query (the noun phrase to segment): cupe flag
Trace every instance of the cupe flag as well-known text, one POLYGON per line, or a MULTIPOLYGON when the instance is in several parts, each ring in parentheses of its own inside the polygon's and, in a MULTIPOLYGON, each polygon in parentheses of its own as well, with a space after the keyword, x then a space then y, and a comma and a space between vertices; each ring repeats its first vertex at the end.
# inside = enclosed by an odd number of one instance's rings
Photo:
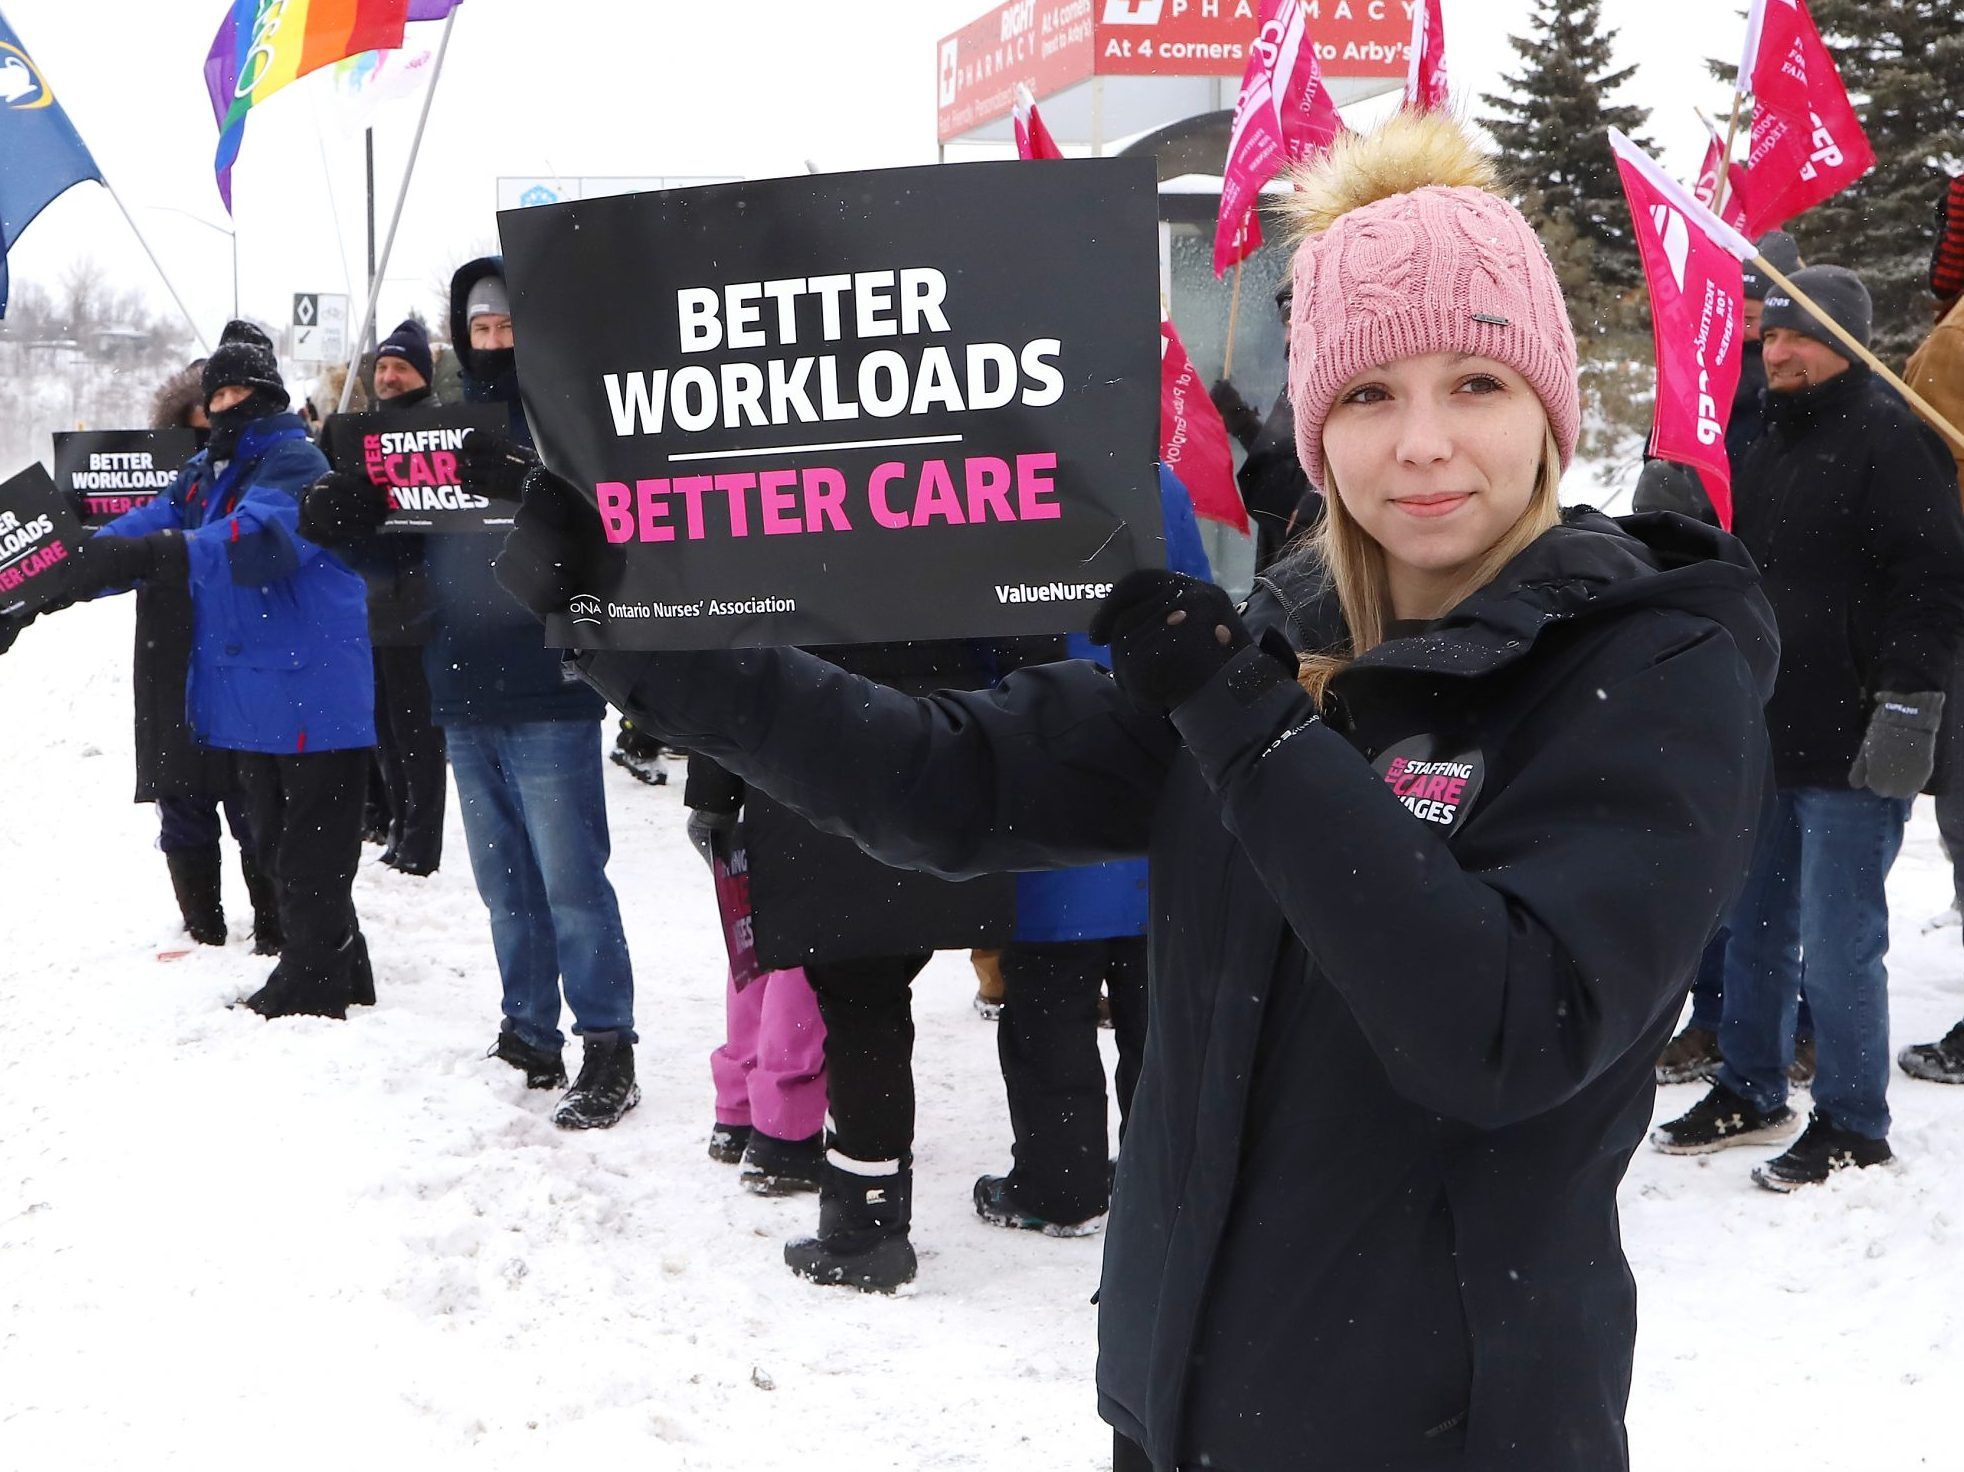
POLYGON ((1743 262, 1757 254, 1754 245, 1668 176, 1645 152, 1617 129, 1608 133, 1632 217, 1651 299, 1657 382, 1651 452, 1661 459, 1697 467, 1722 526, 1731 529, 1730 470, 1724 433, 1741 368, 1743 335, 1743 262))
POLYGON ((1213 257, 1217 278, 1260 248, 1263 243, 1257 208, 1262 187, 1287 164, 1302 161, 1327 148, 1343 125, 1321 76, 1314 45, 1307 33, 1307 13, 1301 0, 1265 0, 1260 28, 1249 48, 1249 57, 1233 117, 1224 172, 1213 257))
POLYGON ((4 317, 8 296, 7 254, 25 229, 49 202, 78 182, 102 179, 95 161, 57 101, 42 72, 4 18, 0 16, 0 317, 4 317))
POLYGON ((1747 40, 1739 74, 1741 86, 1749 86, 1755 105, 1746 173, 1750 192, 1746 233, 1756 237, 1828 199, 1866 173, 1877 162, 1839 72, 1803 0, 1755 0, 1748 14, 1747 40))
POLYGON ((233 0, 205 58, 204 76, 220 134, 214 167, 220 192, 229 212, 232 204, 231 171, 242 145, 246 120, 252 108, 289 83, 315 70, 366 51, 400 48, 407 21, 444 19, 462 0, 233 0))

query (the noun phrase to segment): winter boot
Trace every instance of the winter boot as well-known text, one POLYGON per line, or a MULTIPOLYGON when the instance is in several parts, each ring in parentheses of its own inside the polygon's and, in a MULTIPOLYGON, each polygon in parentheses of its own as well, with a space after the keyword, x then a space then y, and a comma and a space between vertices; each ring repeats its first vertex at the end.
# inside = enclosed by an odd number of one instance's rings
POLYGON ((508 1020, 502 1027, 492 1049, 487 1052, 486 1058, 496 1058, 523 1072, 529 1089, 562 1088, 568 1082, 560 1049, 545 1050, 532 1047, 514 1032, 508 1020))
POLYGON ((668 774, 662 761, 664 748, 661 742, 635 727, 623 717, 610 757, 611 761, 642 782, 657 786, 668 785, 668 774))
POLYGON ((169 851, 165 855, 185 931, 198 945, 223 946, 227 939, 227 928, 222 906, 220 852, 216 844, 189 849, 169 851))
POLYGON ((1077 1222, 1055 1222, 1032 1213, 1016 1203, 1009 1192, 1007 1177, 984 1175, 976 1181, 973 1192, 975 1211, 985 1221, 1004 1228, 1035 1231, 1054 1237, 1075 1237, 1092 1235, 1103 1229, 1106 1215, 1101 1213, 1077 1222))
POLYGON ((349 936, 324 965, 299 962, 283 956, 265 985, 247 999, 245 1005, 268 1020, 280 1017, 307 1015, 345 1020, 356 957, 357 936, 349 936))
POLYGON ((278 956, 283 948, 283 937, 278 905, 278 887, 272 876, 260 869, 249 853, 241 849, 240 862, 254 914, 252 954, 278 956))
POLYGON ((977 977, 978 986, 973 1003, 974 1009, 984 1021, 994 1022, 1000 1020, 1004 1004, 1005 992, 999 949, 977 949, 971 951, 971 965, 977 977))
POLYGON ((1960 1021, 1939 1042, 1909 1046, 1900 1052, 1897 1061, 1905 1073, 1915 1078, 1946 1084, 1964 1084, 1964 1021, 1960 1021))
POLYGON ((375 1006, 376 1000, 373 971, 364 934, 357 930, 352 941, 352 957, 350 969, 350 1006, 375 1006))
POLYGON ((1735 1146, 1773 1142, 1787 1138, 1798 1128, 1798 1118, 1785 1104, 1765 1113, 1722 1085, 1714 1084, 1705 1097, 1684 1115, 1657 1128, 1650 1137, 1655 1147, 1665 1153, 1682 1155, 1710 1153, 1735 1146))
POLYGON ((1871 1139, 1837 1127, 1823 1110, 1815 1109, 1803 1134, 1785 1153, 1752 1171, 1754 1181, 1767 1189, 1784 1193, 1806 1185, 1821 1183, 1840 1170, 1887 1164, 1894 1156, 1886 1140, 1871 1139))
POLYGON ((754 1128, 746 1124, 726 1124, 719 1121, 713 1124, 708 1145, 708 1153, 711 1159, 723 1164, 735 1165, 742 1162, 754 1128))
POLYGON ((742 1162, 740 1183, 744 1189, 756 1195, 772 1197, 819 1191, 824 1163, 822 1135, 817 1133, 803 1140, 785 1140, 753 1129, 742 1162))
POLYGON ((841 1168, 829 1154, 821 1173, 819 1230, 816 1236, 792 1241, 784 1249, 785 1261, 793 1272, 818 1284, 846 1286, 865 1292, 892 1292, 915 1277, 918 1263, 908 1235, 911 1219, 911 1160, 902 1160, 891 1174, 863 1174, 841 1168))
POLYGON ((1722 1061, 1716 1032, 1689 1024, 1663 1048, 1655 1068, 1655 1080, 1661 1086, 1709 1080, 1716 1072, 1722 1061))
POLYGON ((598 1032, 585 1035, 582 1066, 573 1085, 554 1110, 553 1123, 564 1129, 610 1128, 641 1100, 635 1079, 633 1045, 619 1032, 598 1032))

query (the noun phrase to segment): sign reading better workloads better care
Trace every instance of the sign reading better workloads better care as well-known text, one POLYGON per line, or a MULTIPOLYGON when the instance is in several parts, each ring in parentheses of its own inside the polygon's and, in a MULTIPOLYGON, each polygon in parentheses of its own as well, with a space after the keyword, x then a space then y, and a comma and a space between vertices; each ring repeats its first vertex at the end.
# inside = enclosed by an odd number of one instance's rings
POLYGON ((55 484, 66 494, 85 527, 97 527, 150 502, 170 488, 181 468, 199 449, 198 431, 187 429, 57 432, 53 435, 55 484))
POLYGON ((593 579, 547 627, 548 642, 565 647, 673 649, 1053 633, 1083 627, 1098 601, 1125 572, 1164 561, 1154 462, 1158 425, 1157 227, 1154 170, 1148 159, 970 164, 773 180, 601 199, 500 215, 525 411, 546 463, 596 502, 607 543, 593 579))
POLYGON ((0 484, 0 615, 35 613, 66 592, 65 564, 74 547, 87 536, 46 470, 38 462, 0 484))
POLYGON ((510 531, 517 509, 515 503, 494 501, 467 491, 460 482, 458 458, 463 440, 473 428, 505 432, 509 423, 507 411, 500 405, 461 405, 331 416, 325 423, 322 442, 335 469, 365 475, 371 483, 387 491, 393 513, 381 524, 384 532, 437 534, 510 531))

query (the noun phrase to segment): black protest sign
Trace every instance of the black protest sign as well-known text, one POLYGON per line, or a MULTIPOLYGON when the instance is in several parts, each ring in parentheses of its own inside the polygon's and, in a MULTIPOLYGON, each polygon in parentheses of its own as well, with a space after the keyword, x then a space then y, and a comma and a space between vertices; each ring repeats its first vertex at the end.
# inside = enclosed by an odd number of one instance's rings
POLYGON ((366 475, 373 484, 387 489, 393 510, 382 530, 401 533, 469 533, 510 530, 517 509, 514 503, 492 501, 464 490, 458 478, 458 449, 472 428, 506 432, 510 424, 506 409, 497 405, 461 405, 331 416, 325 423, 323 441, 334 468, 366 475))
POLYGON ((194 429, 56 432, 54 436, 54 483, 70 500, 84 526, 96 527, 149 502, 169 489, 182 467, 199 449, 199 435, 194 429))
POLYGON ((596 502, 609 546, 589 586, 548 623, 548 642, 569 647, 694 648, 1054 633, 1083 627, 1099 598, 1128 570, 1164 562, 1155 468, 1159 375, 1156 192, 1149 159, 971 164, 781 179, 589 200, 500 214, 525 410, 545 462, 596 502))
POLYGON ((62 570, 73 548, 88 535, 45 468, 36 463, 0 485, 0 616, 37 612, 63 594, 67 583, 62 570))

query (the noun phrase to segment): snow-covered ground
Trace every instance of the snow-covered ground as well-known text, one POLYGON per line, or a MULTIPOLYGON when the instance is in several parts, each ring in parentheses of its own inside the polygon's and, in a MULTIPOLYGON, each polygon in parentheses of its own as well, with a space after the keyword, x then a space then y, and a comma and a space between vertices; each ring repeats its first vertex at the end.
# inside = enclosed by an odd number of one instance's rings
MULTIPOLYGON (((592 1452, 648 1469, 1101 1468, 1109 1453, 1090 1390, 1098 1240, 1060 1241, 984 1227, 967 1205, 974 1176, 1006 1166, 1008 1134, 991 1028, 974 1017, 966 958, 942 956, 919 983, 918 1285, 894 1300, 812 1288, 785 1273, 777 1244, 812 1225, 813 1202, 753 1199, 703 1153, 712 1108, 705 1054, 721 1037, 721 953, 707 883, 681 832, 678 786, 653 791, 609 768, 615 863, 638 974, 643 1104, 615 1131, 567 1135, 547 1121, 552 1098, 483 1056, 497 1021, 495 969, 454 817, 443 871, 417 882, 365 861, 356 896, 374 949, 380 1005, 347 1021, 264 1021, 227 1007, 264 973, 243 942, 160 961, 182 945, 148 807, 130 805, 129 600, 115 600, 32 627, 0 666, 0 894, 8 939, 0 982, 0 1469, 533 1468, 592 1452)), ((1637 1468, 1760 1466, 1844 1472, 1961 1465, 1954 1427, 1964 1346, 1964 1092, 1896 1079, 1898 1165, 1783 1198, 1750 1184, 1751 1150, 1687 1161, 1640 1153, 1625 1191, 1625 1234, 1644 1305, 1631 1419, 1637 1468)), ((1964 1012, 1959 932, 1919 933, 1949 888, 1926 808, 1893 876, 1895 1040, 1933 1038, 1964 1012)), ((1678 1113, 1698 1096, 1690 1087, 1663 1091, 1659 1114, 1678 1113)), ((228 908, 248 913, 228 857, 228 908)))

